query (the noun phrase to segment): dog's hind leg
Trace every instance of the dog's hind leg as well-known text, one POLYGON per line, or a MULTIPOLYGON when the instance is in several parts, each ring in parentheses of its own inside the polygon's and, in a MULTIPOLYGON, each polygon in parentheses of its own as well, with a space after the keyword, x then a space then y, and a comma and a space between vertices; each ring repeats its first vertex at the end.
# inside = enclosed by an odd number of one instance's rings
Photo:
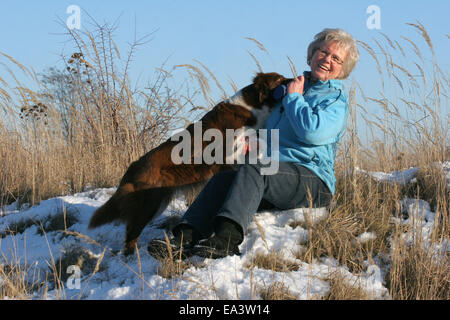
POLYGON ((170 202, 174 191, 172 188, 153 188, 151 189, 143 190, 133 193, 133 199, 129 200, 136 205, 128 208, 129 212, 126 219, 126 237, 123 251, 124 255, 128 255, 134 253, 138 239, 142 231, 148 223, 162 213, 166 208, 170 202))

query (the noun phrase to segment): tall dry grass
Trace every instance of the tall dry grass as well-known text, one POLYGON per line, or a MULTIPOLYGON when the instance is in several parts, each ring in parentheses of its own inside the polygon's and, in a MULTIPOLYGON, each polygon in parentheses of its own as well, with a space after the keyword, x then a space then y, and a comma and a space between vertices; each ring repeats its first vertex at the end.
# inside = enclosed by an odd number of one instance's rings
MULTIPOLYGON (((430 250, 430 245, 443 244, 449 237, 449 192, 440 163, 449 159, 448 132, 448 75, 438 63, 430 35, 421 23, 411 23, 409 27, 420 36, 393 39, 382 33, 370 43, 359 41, 360 49, 375 66, 378 73, 371 76, 380 80, 381 92, 376 96, 367 96, 363 85, 355 81, 350 84, 350 115, 347 133, 340 147, 336 162, 337 190, 329 216, 318 223, 303 222, 301 226, 308 230, 308 240, 297 253, 297 258, 309 263, 324 257, 333 257, 355 274, 362 274, 369 263, 379 262, 386 271, 385 284, 392 299, 449 299, 448 254, 443 258, 430 250), (429 242, 417 236, 412 244, 403 242, 403 234, 412 230, 407 226, 398 224, 392 218, 401 211, 399 202, 405 197, 427 200, 436 214, 435 225, 429 242), (359 173, 359 169, 388 172, 410 168, 419 168, 415 183, 400 184, 377 181, 359 173), (375 234, 369 241, 359 241, 359 236, 365 233, 375 234)), ((14 201, 35 203, 48 197, 82 190, 89 185, 95 187, 116 185, 129 163, 164 140, 171 129, 182 126, 188 121, 186 111, 202 113, 214 104, 208 79, 212 78, 224 97, 226 92, 206 66, 180 65, 172 69, 184 68, 198 89, 170 88, 171 71, 158 68, 156 79, 143 89, 132 89, 128 77, 133 54, 141 42, 135 40, 127 57, 122 58, 113 39, 113 28, 97 25, 95 31, 82 33, 67 31, 74 46, 73 53, 63 58, 66 64, 63 70, 51 69, 40 77, 7 55, 0 56, 11 66, 7 70, 14 82, 0 78, 0 100, 2 107, 0 115, 0 205, 14 201), (35 91, 27 88, 13 71, 13 67, 37 84, 35 91), (193 102, 201 95, 207 107, 193 102)), ((370 299, 359 287, 351 287, 338 276, 329 276, 331 291, 324 299, 370 299)), ((284 272, 295 270, 299 265, 275 254, 257 256, 247 268, 255 266, 284 272)), ((0 272, 8 275, 12 287, 7 294, 25 298, 28 287, 13 264, 0 272)), ((261 297, 269 299, 294 298, 285 285, 276 283, 260 292, 261 297)), ((185 267, 170 262, 161 270, 166 278, 178 277, 185 267)), ((298 74, 292 60, 288 57, 291 73, 298 74)), ((261 43, 249 37, 264 53, 268 52, 261 43)), ((255 56, 249 52, 258 69, 263 69, 255 56)))
POLYGON ((95 24, 94 31, 77 32, 73 30, 67 30, 67 35, 73 48, 71 54, 61 56, 65 65, 64 69, 50 68, 43 75, 38 75, 5 54, 0 55, 5 73, 11 81, 1 78, 0 103, 2 107, 0 114, 0 204, 6 204, 16 200, 33 204, 53 196, 81 191, 88 186, 97 187, 116 185, 130 163, 166 139, 169 132, 186 121, 186 109, 192 106, 192 99, 196 92, 190 93, 185 87, 174 89, 169 86, 171 74, 162 68, 157 69, 154 78, 142 88, 133 88, 129 76, 130 66, 135 52, 145 39, 137 40, 130 45, 128 56, 123 57, 114 41, 112 26, 95 24), (14 71, 24 74, 29 87, 23 84, 14 71))
POLYGON ((317 244, 310 248, 319 252, 329 250, 342 263, 350 267, 357 266, 360 270, 363 266, 360 262, 374 257, 389 256, 387 267, 386 284, 393 299, 449 299, 450 278, 448 271, 448 255, 441 256, 433 251, 433 245, 443 245, 450 235, 449 223, 450 193, 445 178, 442 163, 450 158, 448 133, 449 107, 448 99, 449 77, 439 65, 430 36, 422 24, 418 22, 407 24, 420 35, 418 39, 404 37, 399 41, 391 39, 385 34, 381 33, 372 46, 360 40, 360 48, 371 57, 376 66, 381 86, 380 96, 368 97, 359 83, 354 83, 351 92, 351 114, 348 134, 338 156, 336 167, 338 182, 335 200, 337 204, 324 224, 313 229, 310 235, 317 244), (406 244, 402 239, 405 232, 414 232, 406 226, 393 222, 393 215, 400 212, 399 202, 406 197, 427 200, 436 214, 434 229, 429 242, 420 235, 415 235, 413 244, 406 244), (419 168, 415 181, 407 184, 380 182, 358 174, 358 168, 370 171, 389 172, 411 168, 419 168), (373 232, 377 235, 376 239, 363 245, 355 241, 355 236, 364 232, 373 232), (363 139, 363 132, 358 132, 362 122, 369 129, 370 139, 363 139))

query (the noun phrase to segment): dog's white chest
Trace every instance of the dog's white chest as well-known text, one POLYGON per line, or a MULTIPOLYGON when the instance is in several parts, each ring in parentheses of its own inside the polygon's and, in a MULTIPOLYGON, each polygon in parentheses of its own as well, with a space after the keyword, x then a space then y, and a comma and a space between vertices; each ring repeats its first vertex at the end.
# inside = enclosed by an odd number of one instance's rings
POLYGON ((254 129, 259 129, 264 127, 266 121, 269 116, 271 111, 268 105, 264 105, 260 108, 258 108, 248 105, 245 100, 242 90, 241 90, 224 102, 242 107, 251 112, 256 119, 256 124, 250 127, 254 129))

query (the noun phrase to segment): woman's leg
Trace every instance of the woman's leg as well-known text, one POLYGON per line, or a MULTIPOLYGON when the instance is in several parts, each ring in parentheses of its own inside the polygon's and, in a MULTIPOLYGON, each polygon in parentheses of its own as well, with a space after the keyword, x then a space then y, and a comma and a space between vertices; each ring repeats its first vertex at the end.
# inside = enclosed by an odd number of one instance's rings
POLYGON ((189 228, 193 228, 199 233, 201 238, 207 238, 211 236, 214 231, 213 226, 213 221, 223 204, 230 188, 237 173, 234 169, 229 171, 219 172, 211 178, 185 213, 180 221, 173 231, 174 235, 177 235, 182 229, 189 228))
POLYGON ((238 245, 242 242, 244 233, 250 223, 262 200, 267 202, 280 209, 289 209, 298 207, 321 206, 327 205, 331 199, 331 195, 325 184, 314 174, 309 170, 299 165, 291 163, 280 163, 278 172, 273 175, 264 175, 260 174, 261 165, 244 165, 239 168, 228 187, 228 191, 222 203, 216 214, 211 216, 208 222, 215 232, 214 236, 198 244, 194 249, 195 254, 205 257, 218 258, 239 253, 238 245))
POLYGON ((182 218, 172 231, 175 237, 170 239, 168 244, 165 239, 154 239, 149 243, 147 248, 150 254, 158 259, 163 259, 170 256, 179 257, 186 257, 190 255, 190 249, 201 239, 209 238, 213 232, 213 221, 224 200, 237 171, 231 170, 218 173, 211 178, 195 200, 184 214, 182 218))
POLYGON ((205 256, 220 257, 239 252, 237 246, 242 242, 244 233, 247 228, 252 221, 253 217, 262 201, 268 203, 281 210, 299 207, 315 207, 328 205, 331 199, 331 194, 325 184, 313 173, 305 167, 292 163, 281 162, 277 173, 273 175, 262 175, 260 171, 263 166, 256 164, 248 164, 240 166, 236 171, 229 171, 218 173, 210 180, 194 202, 188 209, 179 223, 172 232, 180 243, 182 237, 190 243, 210 237, 215 232, 215 236, 202 243, 203 249, 196 254, 205 256))
POLYGON ((217 217, 225 217, 232 220, 241 226, 243 232, 245 231, 252 220, 262 200, 270 203, 275 207, 282 210, 300 207, 319 207, 328 205, 331 200, 331 194, 323 181, 308 169, 302 166, 293 163, 281 162, 277 173, 273 175, 260 175, 260 165, 244 165, 240 167, 235 176, 223 202, 217 213, 217 217))

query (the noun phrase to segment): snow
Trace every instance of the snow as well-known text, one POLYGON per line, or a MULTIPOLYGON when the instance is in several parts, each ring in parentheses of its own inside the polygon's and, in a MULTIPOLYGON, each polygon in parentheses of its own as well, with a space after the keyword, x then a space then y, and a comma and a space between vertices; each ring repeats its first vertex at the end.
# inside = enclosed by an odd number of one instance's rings
POLYGON ((446 181, 447 190, 448 188, 450 191, 450 161, 445 161, 447 162, 444 162, 443 166, 442 166, 445 173, 446 181))
POLYGON ((402 171, 397 171, 388 173, 380 172, 368 172, 364 170, 357 168, 357 172, 360 173, 366 174, 370 176, 379 181, 385 181, 389 182, 398 183, 404 185, 410 182, 416 175, 418 171, 418 168, 410 168, 406 170, 402 171))
MULTIPOLYGON (((367 271, 359 274, 353 274, 334 259, 329 257, 306 263, 296 258, 295 251, 308 240, 308 230, 301 227, 301 222, 315 223, 327 217, 328 212, 325 208, 317 209, 298 209, 282 211, 267 211, 258 213, 247 231, 244 242, 240 245, 241 255, 214 260, 191 257, 188 261, 191 266, 178 276, 164 279, 160 274, 161 263, 148 254, 146 246, 151 239, 164 236, 164 231, 157 226, 170 216, 183 214, 187 208, 184 199, 175 199, 161 215, 144 229, 138 243, 139 255, 125 257, 121 253, 125 231, 124 224, 113 223, 91 230, 87 229, 88 222, 94 211, 114 193, 114 188, 88 189, 81 193, 48 199, 35 206, 18 208, 16 203, 1 208, 0 223, 0 264, 12 264, 26 266, 30 279, 45 279, 45 272, 50 274, 45 295, 45 299, 100 299, 104 300, 146 299, 261 299, 259 291, 276 282, 285 284, 291 294, 297 299, 315 299, 325 296, 330 290, 329 276, 338 272, 348 284, 362 288, 372 299, 390 299, 384 280, 384 272, 379 257, 366 261, 367 271), (70 273, 61 281, 62 287, 57 286, 49 280, 52 276, 51 267, 59 265, 59 257, 72 248, 83 248, 92 261, 90 266, 76 278, 70 273), (285 259, 298 264, 298 270, 286 272, 263 269, 258 267, 247 268, 248 263, 258 254, 277 252, 285 259), (60 230, 38 231, 49 224, 49 219, 63 213, 76 217, 76 221, 67 226, 67 233, 60 230), (24 221, 34 221, 18 234, 7 234, 5 230, 24 221), (295 220, 297 227, 290 226, 295 220)), ((411 231, 404 234, 405 241, 412 241, 418 233, 428 242, 435 223, 435 215, 426 201, 406 198, 401 200, 399 205, 404 215, 391 217, 395 223, 412 225, 411 231)), ((406 183, 414 178, 418 169, 412 168, 402 172, 383 173, 377 172, 362 172, 376 179, 398 183, 406 183)), ((376 239, 377 235, 372 232, 365 232, 356 239, 361 243, 376 239)), ((434 248, 437 252, 448 252, 450 240, 446 239, 434 248)), ((448 185, 450 185, 450 162, 443 163, 448 185)), ((36 291, 31 298, 42 299, 42 292, 36 291)), ((0 278, 0 286, 4 279, 0 278)))
POLYGON ((357 237, 357 241, 360 243, 365 243, 371 240, 373 240, 377 238, 376 233, 372 232, 365 232, 363 233, 357 237))

